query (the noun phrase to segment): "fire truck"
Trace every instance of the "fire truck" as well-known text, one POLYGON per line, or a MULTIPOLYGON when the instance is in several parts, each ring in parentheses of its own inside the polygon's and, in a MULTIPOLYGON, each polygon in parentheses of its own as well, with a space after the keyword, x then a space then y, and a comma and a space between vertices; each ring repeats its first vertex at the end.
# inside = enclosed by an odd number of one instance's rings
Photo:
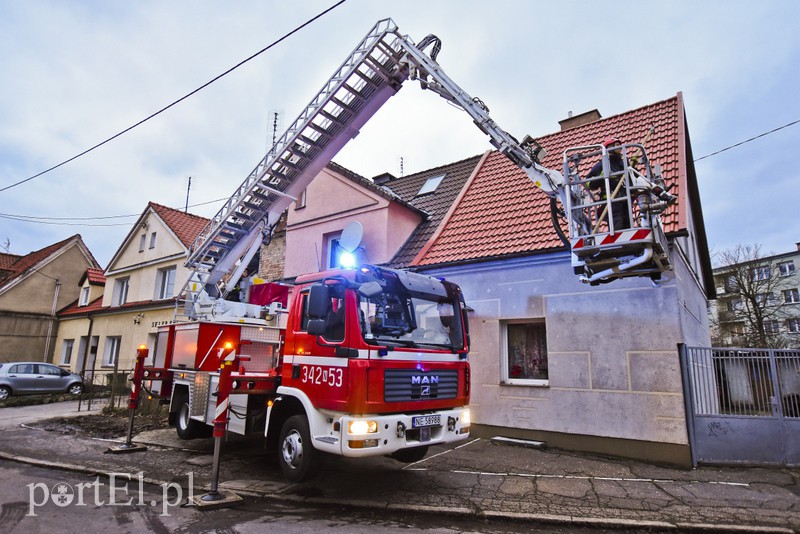
POLYGON ((659 215, 671 201, 656 167, 647 160, 643 143, 614 146, 625 155, 622 168, 611 166, 608 146, 575 147, 564 153, 563 173, 541 165, 544 149, 528 135, 521 142, 497 126, 483 101, 470 96, 447 76, 436 61, 442 43, 432 34, 416 43, 400 32, 392 19, 379 20, 204 229, 190 249, 187 265, 193 272, 182 291, 185 301, 178 314, 186 318, 159 330, 153 364, 143 372, 151 387, 169 400, 171 420, 184 440, 222 432, 261 433, 275 450, 285 477, 298 482, 313 475, 320 452, 353 457, 387 455, 406 463, 421 460, 431 445, 453 443, 468 438, 471 422, 468 408, 470 387, 468 308, 457 284, 422 274, 372 265, 314 273, 297 278, 287 303, 255 304, 225 300, 258 250, 268 242, 280 216, 374 113, 410 79, 465 111, 496 147, 530 177, 551 199, 554 227, 572 252, 572 265, 582 281, 593 284, 630 276, 656 276, 672 267, 659 215), (581 175, 580 163, 599 160, 604 170, 603 178, 590 180, 581 175), (618 218, 608 214, 627 205, 627 224, 615 228, 618 218), (629 162, 636 151, 636 165, 629 162))

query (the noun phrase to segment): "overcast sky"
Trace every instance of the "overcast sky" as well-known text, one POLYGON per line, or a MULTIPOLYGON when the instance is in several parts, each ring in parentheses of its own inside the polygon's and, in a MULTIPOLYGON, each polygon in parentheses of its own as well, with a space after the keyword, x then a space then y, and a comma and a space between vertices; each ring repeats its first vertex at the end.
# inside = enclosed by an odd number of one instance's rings
MULTIPOLYGON (((499 125, 520 139, 526 132, 538 137, 558 130, 558 120, 596 108, 605 118, 683 93, 695 159, 800 119, 800 1, 647 1, 399 0, 349 0, 313 24, 173 108, 102 147, 51 172, 0 193, 0 250, 23 255, 78 233, 104 268, 149 200, 182 209, 186 201, 188 177, 192 177, 189 201, 191 212, 210 217, 222 204, 208 202, 229 196, 263 156, 272 137, 272 112, 280 112, 282 129, 290 124, 376 21, 390 16, 415 42, 432 32, 444 41, 438 60, 449 76, 471 94, 485 101, 499 125)), ((89 148, 187 94, 332 5, 336 0, 293 1, 111 0, 84 1, 0 0, 0 189, 24 180, 89 148)), ((800 238, 798 218, 800 123, 695 163, 709 242, 714 251, 742 243, 761 243, 765 252, 791 252, 800 238)), ((334 160, 367 178, 385 172, 409 174, 485 152, 491 146, 464 113, 409 82, 334 160)))

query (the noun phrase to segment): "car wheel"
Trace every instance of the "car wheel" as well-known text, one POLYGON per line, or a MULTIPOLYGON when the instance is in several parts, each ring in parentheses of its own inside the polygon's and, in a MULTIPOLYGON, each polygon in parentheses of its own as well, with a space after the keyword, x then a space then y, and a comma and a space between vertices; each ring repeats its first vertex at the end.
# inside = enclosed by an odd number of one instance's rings
POLYGON ((83 392, 83 385, 79 383, 78 383, 70 385, 67 389, 67 393, 74 396, 78 396, 82 394, 83 392))
POLYGON ((9 397, 11 396, 11 390, 9 387, 5 386, 0 386, 0 401, 5 400, 9 397))
POLYGON ((310 433, 308 421, 304 415, 295 415, 286 420, 282 427, 279 442, 278 460, 284 476, 291 482, 301 482, 307 480, 315 475, 319 455, 311 443, 310 433))
POLYGON ((394 452, 390 455, 394 459, 404 463, 413 463, 422 460, 428 452, 428 446, 423 446, 406 449, 402 449, 394 452))

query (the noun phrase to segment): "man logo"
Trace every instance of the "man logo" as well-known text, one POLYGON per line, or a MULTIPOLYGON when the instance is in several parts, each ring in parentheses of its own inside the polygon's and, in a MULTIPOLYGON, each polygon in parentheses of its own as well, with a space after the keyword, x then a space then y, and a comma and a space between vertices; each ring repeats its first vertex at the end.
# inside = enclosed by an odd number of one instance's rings
POLYGON ((420 390, 420 396, 430 396, 430 386, 422 386, 420 390))
POLYGON ((411 375, 411 385, 422 385, 439 384, 439 375, 411 375))

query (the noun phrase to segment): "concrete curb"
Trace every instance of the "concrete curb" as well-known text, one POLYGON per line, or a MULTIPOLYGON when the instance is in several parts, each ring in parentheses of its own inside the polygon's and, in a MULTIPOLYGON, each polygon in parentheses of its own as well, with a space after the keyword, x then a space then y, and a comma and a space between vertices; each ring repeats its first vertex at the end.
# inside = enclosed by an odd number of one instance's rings
MULTIPOLYGON (((573 526, 614 529, 645 529, 684 532, 735 532, 763 534, 794 534, 795 530, 779 527, 734 525, 730 524, 676 523, 653 521, 570 516, 505 512, 457 507, 443 507, 397 504, 358 500, 344 500, 314 497, 307 497, 248 489, 232 488, 223 482, 219 486, 250 497, 262 498, 277 501, 378 510, 434 514, 443 514, 467 518, 491 519, 511 521, 543 523, 566 526, 573 526)), ((114 471, 106 471, 75 464, 59 463, 11 454, 0 451, 0 459, 36 466, 92 475, 108 476, 114 471)), ((143 476, 142 481, 147 484, 162 486, 171 482, 143 476)), ((208 491, 210 487, 200 486, 201 490, 208 491)))

